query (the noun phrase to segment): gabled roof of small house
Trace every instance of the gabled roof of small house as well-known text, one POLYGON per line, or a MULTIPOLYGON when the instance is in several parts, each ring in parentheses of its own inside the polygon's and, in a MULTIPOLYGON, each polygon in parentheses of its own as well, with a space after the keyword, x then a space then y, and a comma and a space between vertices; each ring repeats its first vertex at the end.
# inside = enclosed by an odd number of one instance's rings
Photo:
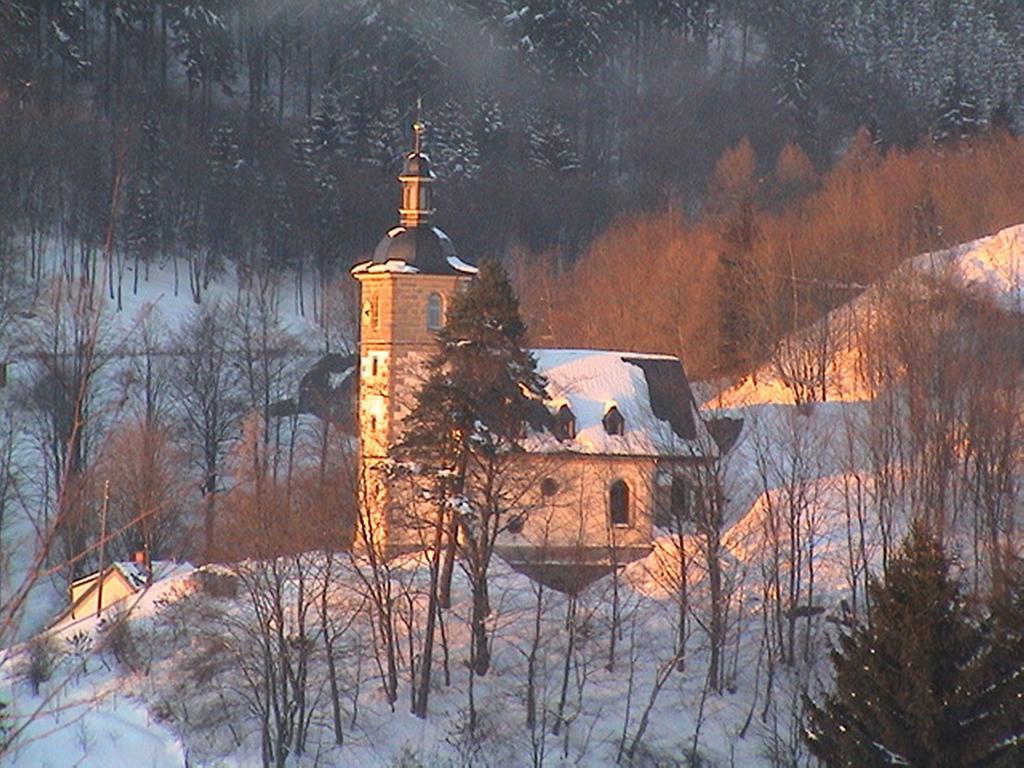
MULTIPOLYGON (((105 574, 108 578, 113 575, 119 575, 133 591, 138 591, 147 585, 148 574, 146 568, 141 564, 129 561, 111 563, 105 570, 105 574)), ((98 571, 73 581, 72 587, 76 587, 91 581, 95 581, 99 575, 98 571)))
POLYGON ((552 416, 566 405, 575 417, 575 438, 560 440, 548 430, 533 428, 523 446, 532 452, 681 457, 706 457, 716 449, 697 412, 695 401, 682 364, 678 358, 672 356, 583 349, 534 349, 539 371, 548 381, 548 400, 545 405, 552 416), (608 434, 603 419, 615 407, 625 420, 624 435, 608 434))
POLYGON ((136 562, 115 562, 112 567, 120 572, 136 592, 146 586, 149 576, 148 572, 144 565, 136 562))

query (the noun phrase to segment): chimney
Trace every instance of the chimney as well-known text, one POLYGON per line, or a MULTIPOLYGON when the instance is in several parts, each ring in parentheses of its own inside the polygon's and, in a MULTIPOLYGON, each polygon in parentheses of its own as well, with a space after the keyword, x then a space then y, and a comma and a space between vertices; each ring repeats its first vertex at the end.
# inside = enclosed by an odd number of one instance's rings
POLYGON ((143 550, 138 550, 133 553, 133 562, 143 567, 147 567, 147 563, 146 552, 143 550))

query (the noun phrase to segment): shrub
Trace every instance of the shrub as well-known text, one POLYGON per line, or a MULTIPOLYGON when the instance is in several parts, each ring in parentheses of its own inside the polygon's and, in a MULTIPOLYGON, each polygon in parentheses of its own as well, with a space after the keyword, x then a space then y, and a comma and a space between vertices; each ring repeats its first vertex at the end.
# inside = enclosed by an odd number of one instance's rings
POLYGON ((134 630, 125 612, 116 612, 103 622, 100 628, 101 634, 100 649, 104 652, 110 652, 119 664, 134 672, 139 671, 145 667, 145 662, 134 630))
POLYGON ((45 634, 34 637, 27 645, 27 662, 24 668, 24 677, 31 687, 34 694, 38 695, 41 685, 51 679, 55 670, 60 655, 60 651, 56 641, 51 635, 45 634))

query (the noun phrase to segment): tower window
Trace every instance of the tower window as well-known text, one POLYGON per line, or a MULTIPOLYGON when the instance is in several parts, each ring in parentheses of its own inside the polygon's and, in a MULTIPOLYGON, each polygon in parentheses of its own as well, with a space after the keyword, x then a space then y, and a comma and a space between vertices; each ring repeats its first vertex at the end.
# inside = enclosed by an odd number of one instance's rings
POLYGON ((427 328, 433 331, 437 331, 441 329, 443 324, 443 304, 441 295, 437 293, 432 293, 428 296, 427 303, 427 328))
POLYGON ((630 493, 628 484, 622 479, 613 481, 609 488, 609 513, 610 521, 613 526, 628 526, 630 523, 629 507, 630 503, 630 493))
POLYGON ((613 405, 608 409, 603 418, 603 425, 607 434, 620 436, 624 435, 624 428, 625 420, 618 408, 613 405))
POLYGON ((563 404, 556 413, 553 420, 552 429, 554 436, 560 440, 570 440, 576 438, 576 420, 574 414, 568 405, 563 404))
POLYGON ((379 301, 377 295, 371 295, 364 300, 362 306, 363 322, 367 324, 370 328, 375 329, 379 328, 379 301))
POLYGON ((378 375, 379 367, 378 360, 377 356, 371 356, 371 376, 375 377, 378 375))

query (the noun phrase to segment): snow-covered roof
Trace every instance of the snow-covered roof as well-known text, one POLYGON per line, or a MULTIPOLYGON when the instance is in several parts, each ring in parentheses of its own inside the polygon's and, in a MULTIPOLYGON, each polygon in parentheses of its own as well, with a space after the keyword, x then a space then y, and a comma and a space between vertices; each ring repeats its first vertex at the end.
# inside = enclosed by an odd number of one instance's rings
POLYGON ((575 416, 575 437, 560 439, 549 431, 532 431, 524 443, 528 451, 550 453, 569 452, 589 454, 687 457, 708 455, 714 445, 697 413, 693 397, 680 359, 671 356, 583 349, 534 349, 539 371, 548 381, 548 409, 553 415, 566 404, 575 416), (604 417, 614 405, 625 419, 624 435, 608 434, 603 424, 604 417))
MULTIPOLYGON (((148 576, 146 569, 143 565, 134 562, 126 561, 112 563, 106 573, 110 574, 116 571, 124 578, 130 587, 137 591, 146 585, 148 576)), ((100 572, 96 572, 73 581, 72 586, 77 586, 96 579, 100 572)))
MULTIPOLYGON (((381 264, 370 261, 357 264, 352 270, 353 274, 369 273, 412 274, 418 274, 422 270, 402 260, 393 259, 381 264)), ((450 256, 445 259, 448 264, 453 270, 467 274, 477 274, 478 268, 466 263, 456 256, 450 256)))
POLYGON ((137 591, 146 585, 148 577, 148 572, 144 566, 135 562, 115 562, 113 566, 126 580, 133 589, 137 591))

